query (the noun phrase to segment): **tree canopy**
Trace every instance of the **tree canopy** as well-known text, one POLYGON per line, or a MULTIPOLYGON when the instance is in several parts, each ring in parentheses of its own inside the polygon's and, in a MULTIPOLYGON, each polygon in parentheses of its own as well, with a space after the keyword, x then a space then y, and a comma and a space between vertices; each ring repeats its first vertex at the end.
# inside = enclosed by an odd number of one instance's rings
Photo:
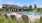
POLYGON ((32 9, 32 5, 30 5, 29 8, 30 12, 32 9))
POLYGON ((38 8, 37 7, 36 3, 35 5, 34 3, 34 9, 38 8))

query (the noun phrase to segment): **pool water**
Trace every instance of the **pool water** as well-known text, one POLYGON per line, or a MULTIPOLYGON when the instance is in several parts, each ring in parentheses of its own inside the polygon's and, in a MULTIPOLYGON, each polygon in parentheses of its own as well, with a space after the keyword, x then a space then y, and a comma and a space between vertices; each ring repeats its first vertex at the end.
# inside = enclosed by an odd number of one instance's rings
POLYGON ((34 12, 22 12, 22 14, 27 15, 42 15, 42 13, 34 12))

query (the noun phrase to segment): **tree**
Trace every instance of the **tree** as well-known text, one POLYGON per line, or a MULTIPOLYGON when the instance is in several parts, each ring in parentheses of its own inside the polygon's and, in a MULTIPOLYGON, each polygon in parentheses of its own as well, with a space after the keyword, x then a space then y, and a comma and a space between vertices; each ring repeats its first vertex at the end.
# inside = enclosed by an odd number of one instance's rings
POLYGON ((32 10, 32 5, 30 5, 29 8, 29 10, 32 10))
POLYGON ((38 8, 37 7, 36 3, 35 5, 34 3, 34 9, 38 8))

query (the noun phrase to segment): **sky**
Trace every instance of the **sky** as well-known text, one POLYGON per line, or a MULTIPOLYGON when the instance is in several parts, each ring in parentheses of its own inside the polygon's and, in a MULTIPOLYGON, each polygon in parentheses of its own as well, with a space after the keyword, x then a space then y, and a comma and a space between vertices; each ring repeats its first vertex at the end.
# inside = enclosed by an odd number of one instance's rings
POLYGON ((2 4, 11 4, 21 6, 28 5, 26 6, 32 5, 33 7, 35 3, 37 6, 38 7, 42 7, 42 0, 0 0, 0 9, 2 6, 2 4))

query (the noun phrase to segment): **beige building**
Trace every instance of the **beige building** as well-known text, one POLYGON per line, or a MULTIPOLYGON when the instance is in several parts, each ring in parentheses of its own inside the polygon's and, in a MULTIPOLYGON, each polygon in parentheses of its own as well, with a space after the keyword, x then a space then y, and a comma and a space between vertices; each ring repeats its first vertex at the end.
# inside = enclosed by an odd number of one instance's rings
POLYGON ((16 5, 4 4, 3 3, 2 7, 4 11, 22 11, 22 7, 16 5))

